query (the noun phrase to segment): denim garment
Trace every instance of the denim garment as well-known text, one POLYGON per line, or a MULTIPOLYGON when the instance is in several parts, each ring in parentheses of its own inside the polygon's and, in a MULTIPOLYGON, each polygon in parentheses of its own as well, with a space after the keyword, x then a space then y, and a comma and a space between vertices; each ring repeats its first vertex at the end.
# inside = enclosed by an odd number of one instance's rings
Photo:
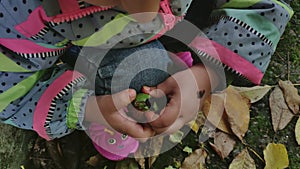
POLYGON ((89 87, 95 90, 96 95, 112 94, 128 88, 133 88, 139 93, 143 85, 154 86, 162 82, 177 70, 172 60, 163 46, 158 40, 150 43, 132 48, 120 49, 113 49, 109 50, 92 48, 87 48, 71 47, 63 58, 64 61, 75 67, 75 69, 86 75, 90 80, 92 85, 89 87))

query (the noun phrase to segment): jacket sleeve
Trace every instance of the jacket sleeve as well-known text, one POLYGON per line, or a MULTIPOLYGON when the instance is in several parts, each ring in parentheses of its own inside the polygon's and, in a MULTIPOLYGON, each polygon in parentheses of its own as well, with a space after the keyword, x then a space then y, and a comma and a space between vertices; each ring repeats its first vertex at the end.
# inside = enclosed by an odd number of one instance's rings
POLYGON ((255 84, 260 84, 272 56, 289 20, 293 16, 293 11, 287 4, 282 1, 259 0, 255 1, 233 0, 225 2, 227 1, 217 0, 217 9, 212 12, 212 20, 213 24, 207 28, 203 30, 206 37, 201 37, 195 38, 192 44, 199 50, 201 54, 209 56, 221 62, 222 65, 236 75, 242 77, 255 84))
POLYGON ((43 14, 38 5, 37 1, 32 1, 28 2, 34 10, 29 13, 25 9, 23 14, 18 13, 20 16, 11 17, 12 15, 6 12, 10 7, 13 8, 13 4, 3 0, 0 9, 0 85, 0 122, 8 124, 25 129, 34 130, 42 137, 48 140, 61 137, 68 134, 76 129, 82 129, 82 123, 84 116, 84 112, 87 98, 94 93, 86 88, 86 78, 78 72, 74 71, 64 63, 59 64, 59 58, 64 52, 68 44, 65 39, 46 25, 42 24, 44 20, 43 14), (36 29, 26 29, 34 24, 36 29))

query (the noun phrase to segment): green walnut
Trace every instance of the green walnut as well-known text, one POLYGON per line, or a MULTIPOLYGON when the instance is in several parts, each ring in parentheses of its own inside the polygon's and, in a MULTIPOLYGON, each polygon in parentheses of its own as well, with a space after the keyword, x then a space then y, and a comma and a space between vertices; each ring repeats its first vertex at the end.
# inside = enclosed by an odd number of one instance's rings
POLYGON ((150 110, 153 111, 157 111, 158 109, 157 103, 156 103, 154 99, 151 99, 151 96, 148 94, 142 93, 138 93, 140 94, 137 94, 136 98, 133 102, 133 106, 140 111, 146 111, 150 110))

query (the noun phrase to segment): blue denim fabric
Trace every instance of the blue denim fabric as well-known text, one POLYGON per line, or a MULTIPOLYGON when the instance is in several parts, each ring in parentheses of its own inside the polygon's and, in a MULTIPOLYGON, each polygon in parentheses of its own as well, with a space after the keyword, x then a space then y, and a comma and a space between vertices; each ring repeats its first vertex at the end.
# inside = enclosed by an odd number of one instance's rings
POLYGON ((77 57, 77 62, 80 62, 81 66, 75 66, 76 69, 80 69, 79 71, 85 74, 93 82, 90 84, 96 84, 90 87, 96 90, 95 91, 96 95, 112 94, 128 88, 133 88, 139 93, 143 85, 154 86, 162 82, 176 71, 173 70, 174 64, 161 43, 157 41, 154 41, 143 45, 131 48, 121 49, 112 49, 107 52, 104 50, 98 50, 96 53, 95 50, 87 50, 84 52, 78 47, 72 47, 68 50, 64 59, 71 64, 75 64, 74 58, 77 57), (95 53, 101 55, 106 55, 104 56, 95 56, 95 53), (77 55, 86 55, 83 57, 79 57, 77 55))

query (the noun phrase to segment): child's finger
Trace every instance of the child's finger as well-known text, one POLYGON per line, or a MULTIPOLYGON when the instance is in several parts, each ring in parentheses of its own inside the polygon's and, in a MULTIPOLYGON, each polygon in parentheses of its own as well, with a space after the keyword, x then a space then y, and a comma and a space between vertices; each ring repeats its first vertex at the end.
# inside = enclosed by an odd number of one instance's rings
POLYGON ((98 102, 100 105, 101 103, 101 112, 108 113, 116 112, 129 104, 135 99, 136 95, 136 94, 135 90, 131 89, 127 89, 112 95, 108 95, 99 97, 98 102))
POLYGON ((133 118, 135 120, 140 123, 145 123, 147 122, 145 117, 145 113, 141 111, 135 110, 137 109, 132 109, 131 111, 127 112, 127 114, 128 116, 133 118))
POLYGON ((158 87, 153 87, 143 86, 142 91, 144 93, 151 95, 152 97, 161 98, 159 97, 163 97, 167 94, 164 93, 166 92, 162 90, 157 88, 158 87))
POLYGON ((115 123, 113 125, 115 129, 122 133, 125 133, 132 137, 144 141, 142 140, 146 140, 151 137, 155 134, 154 130, 149 127, 145 127, 138 123, 122 116, 120 115, 121 116, 116 116, 114 120, 115 120, 115 123))
POLYGON ((164 81, 156 86, 157 87, 152 87, 144 86, 142 89, 143 92, 149 94, 153 97, 163 97, 172 94, 173 91, 177 84, 174 78, 173 77, 169 77, 164 81))
POLYGON ((184 118, 180 117, 165 131, 167 134, 171 134, 174 133, 179 130, 184 126, 186 122, 185 122, 184 118))
POLYGON ((156 133, 157 134, 171 134, 181 129, 185 124, 185 122, 183 118, 179 117, 172 125, 164 128, 153 128, 153 129, 156 133))
POLYGON ((150 125, 156 128, 162 128, 167 127, 172 125, 178 117, 180 109, 180 104, 176 104, 174 100, 175 99, 171 99, 167 106, 162 110, 160 115, 159 116, 150 112, 146 112, 145 117, 146 115, 147 120, 148 120, 150 125))

